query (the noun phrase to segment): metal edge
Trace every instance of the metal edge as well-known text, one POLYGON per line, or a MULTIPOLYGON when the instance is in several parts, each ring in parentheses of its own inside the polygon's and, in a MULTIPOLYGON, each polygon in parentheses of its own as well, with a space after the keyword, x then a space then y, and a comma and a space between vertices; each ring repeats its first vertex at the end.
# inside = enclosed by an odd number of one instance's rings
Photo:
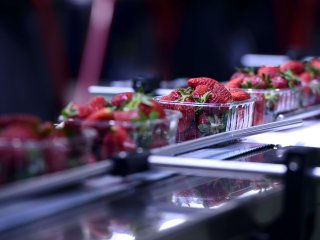
POLYGON ((107 172, 111 169, 112 165, 111 161, 107 160, 74 168, 50 174, 46 174, 42 176, 39 176, 28 179, 10 183, 4 187, 0 187, 0 201, 6 200, 15 197, 19 197, 33 194, 54 189, 59 187, 71 185, 90 177, 98 175, 107 172))
POLYGON ((190 151, 191 151, 221 143, 226 143, 230 141, 240 139, 240 138, 250 136, 267 132, 272 131, 278 131, 296 127, 301 126, 303 119, 289 119, 255 126, 249 128, 226 132, 208 136, 180 143, 174 144, 151 150, 151 154, 168 156, 172 156, 190 151))
POLYGON ((286 119, 304 119, 317 116, 320 115, 320 104, 312 106, 308 107, 307 107, 291 112, 280 114, 277 116, 276 121, 280 121, 286 119))

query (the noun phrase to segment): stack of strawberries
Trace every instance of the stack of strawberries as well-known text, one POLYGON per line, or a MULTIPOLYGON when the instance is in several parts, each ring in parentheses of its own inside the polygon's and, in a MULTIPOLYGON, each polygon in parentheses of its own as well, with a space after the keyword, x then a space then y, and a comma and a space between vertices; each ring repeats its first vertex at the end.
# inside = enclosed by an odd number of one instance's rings
MULTIPOLYGON (((228 90, 225 86, 212 78, 202 77, 192 78, 187 81, 188 87, 174 90, 168 95, 157 98, 164 107, 168 109, 173 109, 181 112, 183 116, 178 125, 178 130, 177 141, 183 141, 198 138, 198 137, 226 131, 228 118, 230 115, 230 107, 244 102, 250 99, 249 94, 244 91, 237 89, 228 90)), ((238 117, 237 121, 245 121, 243 116, 245 113, 244 108, 237 107, 239 119, 238 117)), ((240 126, 244 127, 250 123, 244 125, 235 123, 234 126, 240 126)))
POLYGON ((90 140, 85 137, 82 132, 71 124, 66 124, 64 129, 59 129, 49 122, 42 123, 38 117, 32 115, 22 114, 14 114, 10 115, 4 115, 0 117, 0 184, 26 178, 33 176, 62 170, 85 163, 89 160, 89 148, 90 140))
POLYGON ((114 96, 111 102, 107 101, 104 97, 100 96, 95 97, 85 104, 70 103, 62 112, 63 117, 67 120, 71 120, 80 124, 82 128, 91 128, 97 131, 98 135, 95 146, 98 159, 104 159, 122 151, 130 152, 135 151, 138 147, 147 148, 159 147, 168 144, 170 133, 170 123, 167 115, 163 108, 155 101, 147 95, 140 93, 125 92, 114 96))
MULTIPOLYGON (((264 94, 258 93, 258 91, 251 91, 251 95, 253 94, 257 98, 257 102, 255 109, 254 125, 262 124, 266 121, 263 116, 269 113, 272 115, 288 111, 294 110, 300 106, 298 105, 305 106, 313 105, 316 101, 316 96, 320 91, 319 85, 320 75, 320 59, 315 58, 308 62, 304 62, 293 60, 287 62, 279 66, 263 66, 257 69, 252 68, 238 69, 231 77, 230 81, 224 85, 228 88, 241 88, 246 89, 269 90, 264 92, 264 94), (294 93, 289 89, 292 89, 296 92, 301 90, 301 98, 294 93), (293 104, 285 106, 285 102, 293 104), (273 90, 277 90, 277 94, 273 91, 273 90)), ((273 120, 274 116, 270 118, 273 120)))

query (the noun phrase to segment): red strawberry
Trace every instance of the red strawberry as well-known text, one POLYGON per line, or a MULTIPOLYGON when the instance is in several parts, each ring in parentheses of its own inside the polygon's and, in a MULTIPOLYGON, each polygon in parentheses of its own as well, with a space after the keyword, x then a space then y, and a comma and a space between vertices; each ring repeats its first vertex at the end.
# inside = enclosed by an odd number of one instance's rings
POLYGON ((256 76, 252 76, 244 79, 242 85, 241 83, 241 88, 242 88, 251 89, 249 88, 258 89, 266 89, 268 85, 268 84, 262 77, 256 76))
POLYGON ((232 97, 229 91, 222 84, 215 80, 211 78, 204 77, 200 77, 198 78, 192 78, 188 80, 188 85, 193 88, 195 88, 199 85, 206 85, 208 90, 211 90, 212 94, 211 98, 207 102, 214 103, 226 103, 232 101, 232 97))
POLYGON ((206 77, 200 77, 196 78, 191 78, 188 80, 188 84, 190 87, 195 89, 198 85, 207 85, 208 87, 212 89, 215 84, 219 82, 214 79, 206 77))
POLYGON ((228 88, 241 88, 241 85, 243 81, 244 77, 236 77, 238 78, 233 78, 225 84, 225 87, 228 88))
POLYGON ((157 102, 152 99, 150 100, 150 104, 140 103, 139 107, 139 112, 143 113, 147 118, 152 119, 160 119, 165 117, 165 113, 163 107, 157 102))
POLYGON ((250 99, 250 95, 246 92, 242 90, 238 89, 230 89, 230 92, 232 96, 234 102, 235 101, 243 101, 249 99, 250 99))
POLYGON ((182 95, 181 94, 180 90, 184 90, 182 89, 176 89, 172 91, 171 91, 169 95, 167 96, 165 96, 161 97, 162 100, 173 101, 180 99, 182 95))
POLYGON ((236 69, 238 70, 234 73, 232 75, 230 79, 241 78, 249 77, 250 76, 254 75, 254 69, 252 68, 245 68, 241 69, 236 69))
POLYGON ((299 77, 302 83, 310 83, 313 79, 312 73, 308 72, 304 72, 300 74, 299 77))
POLYGON ((113 97, 112 102, 112 106, 113 104, 116 108, 120 108, 125 104, 131 100, 134 95, 134 93, 130 92, 124 92, 126 93, 121 93, 116 95, 116 96, 113 97))
POLYGON ((299 75, 300 74, 305 71, 304 64, 302 62, 294 60, 288 62, 284 64, 283 63, 280 67, 280 71, 283 72, 285 72, 289 70, 290 70, 295 74, 299 75))
POLYGON ((205 85, 197 85, 195 89, 192 94, 193 100, 194 98, 197 102, 201 102, 204 103, 208 101, 208 100, 211 96, 211 92, 209 87, 205 85))
POLYGON ((117 121, 130 121, 134 119, 138 119, 139 117, 139 112, 137 110, 134 110, 130 111, 114 111, 114 119, 117 121))
POLYGON ((211 126, 211 122, 210 122, 209 118, 205 112, 204 112, 200 114, 197 119, 197 127, 201 133, 210 133, 211 126))
POLYGON ((183 133, 184 137, 183 135, 184 140, 190 140, 199 138, 201 136, 201 132, 199 131, 195 125, 196 124, 192 124, 191 127, 190 127, 183 133))
POLYGON ((119 126, 113 126, 108 133, 104 136, 103 141, 102 149, 101 150, 101 154, 103 158, 107 158, 121 151, 125 151, 130 152, 135 150, 136 146, 132 139, 128 133, 125 129, 119 126))
POLYGON ((13 139, 29 140, 33 140, 38 139, 37 133, 36 133, 34 129, 29 126, 25 125, 17 124, 12 124, 8 126, 0 132, 0 138, 13 139))
POLYGON ((74 103, 69 103, 62 111, 62 115, 67 118, 76 118, 83 119, 87 117, 87 116, 91 114, 91 109, 86 105, 74 103))
POLYGON ((0 116, 0 128, 2 128, 12 124, 27 125, 33 128, 36 128, 40 123, 40 119, 37 117, 32 115, 26 114, 12 114, 8 115, 4 115, 0 116))
POLYGON ((160 99, 166 101, 175 101, 176 99, 169 95, 164 95, 166 96, 161 96, 160 99))
POLYGON ((110 105, 104 97, 101 96, 97 96, 93 98, 88 102, 90 103, 87 103, 88 107, 91 109, 91 113, 99 110, 104 108, 108 106, 110 106, 110 105))
POLYGON ((282 89, 289 88, 289 85, 288 80, 280 76, 276 76, 276 77, 271 78, 271 82, 270 85, 274 88, 278 89, 282 89))
POLYGON ((113 112, 111 108, 107 108, 105 107, 92 113, 86 118, 86 120, 91 121, 107 120, 111 120, 115 117, 113 117, 113 112))
POLYGON ((263 77, 263 76, 272 78, 279 75, 280 73, 280 67, 274 66, 263 66, 258 69, 258 74, 257 74, 258 76, 263 77))
POLYGON ((50 122, 45 122, 43 123, 39 126, 39 127, 38 131, 41 138, 45 138, 49 136, 54 130, 55 129, 53 124, 50 122))
POLYGON ((312 59, 310 63, 313 68, 320 69, 320 58, 316 58, 312 59))
POLYGON ((194 116, 191 117, 190 115, 183 115, 183 117, 179 120, 177 129, 178 133, 182 133, 186 131, 188 129, 189 129, 192 124, 193 124, 194 116))

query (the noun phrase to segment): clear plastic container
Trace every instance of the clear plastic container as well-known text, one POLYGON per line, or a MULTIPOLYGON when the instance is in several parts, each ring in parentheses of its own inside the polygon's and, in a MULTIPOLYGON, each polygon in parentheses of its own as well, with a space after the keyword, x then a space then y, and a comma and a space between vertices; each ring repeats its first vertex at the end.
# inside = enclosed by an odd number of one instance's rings
POLYGON ((301 105, 302 107, 306 107, 314 105, 320 103, 320 84, 319 80, 313 80, 309 83, 302 83, 301 105))
POLYGON ((58 137, 42 140, 23 140, 18 138, 14 139, 10 139, 0 138, 0 185, 14 181, 26 179, 35 176, 43 175, 48 173, 52 173, 89 163, 92 161, 91 154, 91 148, 93 139, 89 133, 88 137, 85 133, 85 135, 72 138, 58 137))
POLYGON ((185 102, 167 101, 161 100, 161 96, 154 99, 161 104, 166 109, 179 110, 183 116, 179 121, 178 126, 176 140, 180 142, 214 134, 246 128, 252 126, 253 115, 254 99, 252 98, 248 100, 223 104, 201 103, 185 102))
POLYGON ((171 110, 165 110, 166 115, 164 119, 148 120, 142 122, 138 121, 119 121, 111 120, 89 121, 83 120, 78 122, 84 129, 91 129, 95 131, 96 136, 93 152, 95 153, 98 160, 106 159, 120 152, 134 152, 140 149, 146 150, 172 144, 176 142, 175 138, 177 130, 178 122, 182 115, 180 112, 171 110))
POLYGON ((270 122, 273 122, 276 118, 278 114, 283 113, 289 112, 298 109, 300 106, 301 88, 297 88, 293 89, 242 89, 250 94, 250 96, 256 99, 254 110, 254 114, 253 125, 258 125, 270 122))

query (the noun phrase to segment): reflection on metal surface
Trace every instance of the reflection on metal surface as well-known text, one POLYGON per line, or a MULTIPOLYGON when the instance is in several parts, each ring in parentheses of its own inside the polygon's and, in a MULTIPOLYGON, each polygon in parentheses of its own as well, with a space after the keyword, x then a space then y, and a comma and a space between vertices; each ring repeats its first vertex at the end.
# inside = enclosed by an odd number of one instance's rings
POLYGON ((187 220, 183 219, 171 219, 173 220, 169 220, 161 224, 160 229, 159 227, 159 231, 165 230, 176 226, 185 222, 187 220))

